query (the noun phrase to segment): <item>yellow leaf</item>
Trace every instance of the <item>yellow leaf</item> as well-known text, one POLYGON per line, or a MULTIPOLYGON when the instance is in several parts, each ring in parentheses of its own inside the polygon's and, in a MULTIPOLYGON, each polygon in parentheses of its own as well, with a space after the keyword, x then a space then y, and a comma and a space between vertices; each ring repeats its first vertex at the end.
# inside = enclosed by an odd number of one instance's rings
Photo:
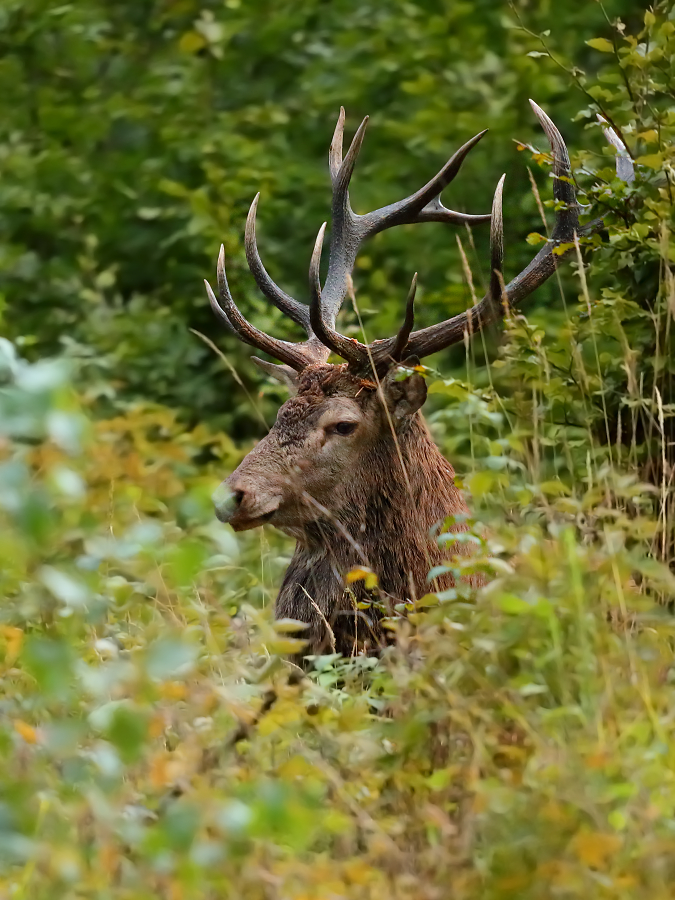
POLYGON ((298 653, 306 647, 308 641, 291 638, 280 638, 268 642, 267 646, 270 653, 281 655, 287 655, 298 653))
POLYGON ((149 733, 152 737, 157 738, 161 737, 165 732, 168 724, 166 711, 157 711, 152 717, 149 724, 149 733))
POLYGON ((171 781, 170 774, 170 755, 165 751, 161 751, 152 758, 149 767, 149 776, 152 787, 159 788, 163 787, 171 781))
POLYGON ((358 885, 366 885, 375 879, 379 874, 379 870, 368 864, 365 860, 355 859, 346 861, 344 865, 344 874, 346 879, 349 884, 358 885))
POLYGON ((605 751, 598 751, 589 755, 586 759, 586 766, 591 769, 604 769, 608 763, 608 757, 605 751))
POLYGON ((159 686, 159 691, 162 697, 171 700, 182 700, 186 698, 188 692, 185 684, 174 681, 170 681, 164 683, 159 686))
POLYGON ((295 754, 281 764, 278 769, 278 775, 283 779, 287 779, 291 780, 298 779, 304 779, 310 776, 318 774, 316 768, 301 755, 295 754))
POLYGON ((5 663, 10 667, 19 655, 23 639, 23 633, 21 629, 13 626, 0 626, 0 634, 4 637, 6 645, 5 663))
POLYGON ((38 742, 38 734, 35 728, 21 720, 14 720, 14 726, 15 730, 23 739, 27 743, 34 744, 38 742))
POLYGON ((205 38, 200 34, 194 31, 190 31, 183 34, 179 42, 179 51, 186 53, 195 53, 202 49, 206 44, 205 38))
POLYGON ((307 623, 290 618, 282 618, 284 619, 279 619, 274 622, 274 628, 277 633, 292 633, 303 630, 309 627, 307 623))
POLYGON ((603 38, 597 38, 586 41, 586 44, 601 52, 614 53, 614 47, 611 41, 603 38))
POLYGON ((378 576, 367 567, 356 567, 346 574, 346 580, 348 584, 363 580, 366 589, 371 590, 378 586, 378 576))
POLYGON ((578 857, 585 865, 600 869, 604 868, 609 858, 617 852, 622 845, 622 837, 612 834, 586 832, 577 834, 573 840, 573 847, 578 857))
POLYGON ((527 235, 526 242, 531 245, 535 245, 541 243, 545 243, 547 238, 538 233, 534 232, 527 235))
POLYGON ((651 11, 647 10, 644 15, 644 23, 647 28, 651 27, 655 24, 656 20, 655 15, 651 11))
POLYGON ((543 482, 539 485, 539 489, 546 495, 552 495, 569 494, 571 490, 559 480, 551 480, 543 482))
POLYGON ((112 876, 116 869, 119 862, 119 854, 115 845, 111 843, 106 843, 99 847, 98 854, 98 865, 103 872, 110 876, 112 876))

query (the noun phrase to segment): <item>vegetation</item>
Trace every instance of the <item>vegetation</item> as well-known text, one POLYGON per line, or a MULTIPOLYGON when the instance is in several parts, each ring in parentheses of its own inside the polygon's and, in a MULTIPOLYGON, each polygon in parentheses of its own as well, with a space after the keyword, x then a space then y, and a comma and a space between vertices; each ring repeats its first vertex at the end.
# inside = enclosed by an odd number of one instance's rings
MULTIPOLYGON (((673 697, 673 395, 672 366, 675 11, 668 1, 638 12, 633 3, 538 5, 424 2, 390 4, 223 2, 30 4, 8 1, 0 11, 1 209, 0 468, 0 898, 142 900, 146 898, 421 898, 670 897, 675 876, 675 724, 673 697), (306 675, 283 662, 303 637, 293 622, 272 622, 271 603, 290 548, 273 530, 236 536, 213 520, 210 494, 273 415, 282 392, 257 378, 241 347, 217 331, 199 287, 224 239, 235 293, 267 331, 289 327, 255 296, 245 272, 241 237, 248 203, 261 188, 260 247, 275 278, 301 295, 312 240, 328 204, 325 152, 338 106, 374 116, 354 190, 356 208, 404 195, 442 156, 487 123, 493 128, 452 189, 454 207, 486 211, 496 179, 507 169, 507 267, 516 272, 545 238, 548 160, 525 99, 530 92, 568 139, 588 216, 605 222, 531 311, 511 313, 503 329, 428 368, 430 427, 471 497, 477 554, 469 562, 447 557, 457 575, 479 566, 492 576, 483 590, 459 587, 391 619, 397 643, 378 659, 319 658, 306 675), (621 182, 595 114, 609 121, 635 161, 636 180, 621 182), (224 358, 189 328, 224 347, 224 358)), ((393 333, 413 268, 420 269, 422 314, 431 322, 468 305, 487 237, 460 234, 462 252, 442 227, 382 235, 361 259, 356 288, 367 334, 393 333)))

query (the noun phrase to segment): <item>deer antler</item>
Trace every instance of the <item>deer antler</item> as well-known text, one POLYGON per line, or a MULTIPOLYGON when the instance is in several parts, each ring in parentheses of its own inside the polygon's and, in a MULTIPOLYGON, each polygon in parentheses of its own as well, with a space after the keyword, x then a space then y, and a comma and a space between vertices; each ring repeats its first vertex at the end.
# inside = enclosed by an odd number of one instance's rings
MULTIPOLYGON (((286 315, 306 330, 308 340, 294 344, 273 338, 249 323, 236 306, 230 292, 225 272, 224 251, 222 246, 218 262, 219 304, 209 284, 205 282, 210 303, 215 313, 240 340, 269 354, 299 372, 309 365, 325 361, 331 350, 359 369, 367 366, 370 348, 335 331, 336 319, 347 293, 350 276, 359 250, 364 241, 383 230, 402 224, 433 222, 471 226, 489 221, 491 215, 468 215, 448 209, 441 203, 440 194, 455 177, 468 153, 487 132, 481 132, 461 147, 426 185, 405 199, 362 215, 355 214, 350 205, 348 188, 365 133, 368 117, 360 125, 344 158, 343 143, 345 111, 341 108, 329 153, 329 166, 333 188, 331 236, 327 277, 322 290, 320 283, 319 268, 325 225, 320 229, 310 263, 310 305, 300 303, 277 286, 266 271, 257 250, 255 223, 259 194, 255 197, 247 217, 245 243, 248 265, 262 293, 286 315)), ((390 362, 405 352, 413 321, 414 289, 409 300, 405 326, 387 350, 387 358, 390 362)))
MULTIPOLYGON (((578 228, 579 207, 577 202, 568 152, 562 137, 553 122, 534 102, 529 101, 547 136, 553 154, 554 197, 557 202, 555 225, 550 239, 524 270, 504 287, 502 277, 503 247, 502 193, 505 176, 500 179, 494 197, 491 217, 491 274, 489 290, 483 299, 472 308, 443 322, 411 333, 413 317, 412 307, 414 292, 409 297, 404 325, 397 336, 365 345, 333 333, 329 335, 328 345, 351 364, 355 370, 368 371, 373 369, 380 375, 393 364, 406 358, 422 358, 461 341, 467 331, 474 333, 503 316, 508 305, 517 303, 546 281, 572 248, 565 248, 560 252, 561 245, 573 244, 578 228)), ((318 272, 318 258, 314 263, 318 272)))
POLYGON ((472 308, 450 319, 411 334, 405 352, 408 356, 422 358, 461 341, 466 330, 476 332, 502 316, 507 306, 518 302, 531 293, 551 276, 561 261, 574 248, 570 247, 559 252, 560 245, 573 244, 579 228, 579 211, 568 152, 562 136, 552 121, 534 101, 529 101, 545 132, 551 147, 553 159, 553 193, 557 208, 554 227, 550 239, 525 269, 504 287, 501 277, 502 241, 501 188, 503 184, 503 176, 498 186, 493 207, 491 235, 491 284, 487 295, 472 308))

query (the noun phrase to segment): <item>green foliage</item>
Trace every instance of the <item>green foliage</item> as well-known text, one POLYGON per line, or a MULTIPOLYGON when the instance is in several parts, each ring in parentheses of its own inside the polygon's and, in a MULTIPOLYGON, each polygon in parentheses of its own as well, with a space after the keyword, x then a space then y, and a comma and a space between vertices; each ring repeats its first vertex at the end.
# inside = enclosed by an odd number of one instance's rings
MULTIPOLYGON (((349 130, 367 113, 373 116, 352 190, 356 210, 376 207, 417 190, 467 138, 489 126, 491 130, 448 192, 447 202, 460 210, 487 212, 498 177, 507 170, 506 222, 525 222, 508 242, 508 266, 516 273, 530 257, 522 239, 539 221, 524 167, 512 139, 544 141, 527 103, 528 91, 556 118, 574 148, 586 144, 584 132, 568 122, 578 108, 564 72, 531 55, 531 41, 512 12, 487 0, 377 3, 195 0, 55 4, 39 0, 7 0, 0 11, 0 226, 4 238, 0 263, 0 303, 10 334, 34 360, 64 349, 87 363, 81 382, 89 387, 104 381, 125 398, 148 398, 180 409, 194 421, 209 418, 236 435, 260 434, 260 424, 230 373, 187 326, 221 342, 249 387, 255 374, 240 343, 223 335, 206 302, 201 280, 213 274, 219 244, 224 242, 233 294, 259 326, 288 338, 295 328, 260 298, 247 271, 243 250, 244 221, 251 200, 261 190, 258 241, 271 276, 300 300, 306 299, 307 267, 316 232, 330 211, 326 154, 340 105, 347 107, 349 130)), ((420 314, 428 323, 463 309, 469 300, 453 235, 431 225, 378 236, 360 259, 356 283, 367 332, 380 337, 395 332, 412 271, 421 271, 420 314)), ((577 60, 580 34, 592 34, 604 24, 601 6, 577 0, 555 10, 557 51, 577 60)), ((531 28, 551 27, 552 4, 516 4, 531 28)), ((486 259, 487 229, 476 230, 477 259, 486 259)), ((632 14, 634 5, 625 0, 610 0, 610 12, 632 14)), ((353 313, 347 312, 343 327, 357 329, 353 313)), ((598 56, 586 49, 590 67, 598 56)))
MULTIPOLYGON (((3 313, 11 341, 0 341, 0 898, 131 900, 406 898, 670 897, 675 876, 673 717, 672 426, 674 403, 671 386, 673 81, 675 12, 664 2, 633 23, 605 21, 599 4, 518 5, 502 16, 491 4, 214 4, 197 7, 188 0, 170 4, 4 5, 0 82, 23 94, 2 117, 3 313), (428 369, 430 426, 472 496, 474 557, 455 557, 449 535, 440 536, 459 587, 400 607, 389 623, 397 642, 378 659, 321 657, 306 675, 284 661, 303 638, 297 622, 272 622, 272 600, 290 548, 273 530, 235 536, 213 520, 210 494, 245 451, 259 412, 186 324, 215 336, 197 286, 222 238, 233 261, 231 282, 264 327, 288 327, 254 298, 244 274, 240 227, 251 195, 266 187, 261 220, 271 271, 292 288, 305 283, 303 254, 325 210, 323 155, 336 105, 376 113, 355 193, 365 207, 405 193, 445 152, 490 118, 501 138, 479 153, 471 171, 501 174, 511 135, 520 139, 507 218, 523 220, 522 242, 509 248, 509 266, 518 269, 547 237, 537 202, 550 209, 547 159, 524 102, 535 78, 539 99, 580 150, 575 169, 589 217, 606 220, 528 319, 514 310, 497 349, 477 338, 442 376, 428 369), (634 183, 621 182, 595 116, 598 111, 623 138, 637 165, 634 183), (490 576, 486 588, 472 590, 460 578, 478 570, 490 576), (541 197, 522 176, 529 154, 541 197), (454 89, 456 118, 447 116, 446 85, 454 89)), ((410 230, 372 244, 358 273, 358 295, 368 331, 393 331, 410 265, 429 262, 423 307, 430 320, 463 307, 470 295, 462 265, 444 253, 448 235, 410 230)), ((452 188, 455 205, 486 209, 494 178, 470 179, 452 188)), ((229 344, 237 367, 244 352, 229 344)))

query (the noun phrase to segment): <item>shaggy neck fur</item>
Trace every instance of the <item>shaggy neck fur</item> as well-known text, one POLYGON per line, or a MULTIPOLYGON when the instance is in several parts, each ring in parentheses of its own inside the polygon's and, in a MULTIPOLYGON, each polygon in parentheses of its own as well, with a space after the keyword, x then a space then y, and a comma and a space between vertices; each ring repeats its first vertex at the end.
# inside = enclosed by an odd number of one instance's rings
POLYGON ((364 457, 359 471, 355 471, 336 518, 322 518, 307 528, 303 539, 299 540, 277 600, 276 613, 279 618, 287 617, 312 623, 303 636, 310 641, 306 653, 339 652, 349 655, 359 650, 377 647, 383 643, 383 633, 378 621, 399 601, 418 598, 428 592, 427 575, 431 567, 441 562, 441 552, 429 533, 431 528, 449 516, 466 511, 467 507, 454 483, 454 471, 433 442, 420 413, 413 416, 398 436, 400 455, 392 436, 383 437, 364 457), (367 566, 377 575, 379 589, 374 599, 381 601, 363 611, 356 604, 373 600, 361 580, 345 588, 345 575, 356 566, 367 566), (401 457, 407 476, 402 472, 401 457))

